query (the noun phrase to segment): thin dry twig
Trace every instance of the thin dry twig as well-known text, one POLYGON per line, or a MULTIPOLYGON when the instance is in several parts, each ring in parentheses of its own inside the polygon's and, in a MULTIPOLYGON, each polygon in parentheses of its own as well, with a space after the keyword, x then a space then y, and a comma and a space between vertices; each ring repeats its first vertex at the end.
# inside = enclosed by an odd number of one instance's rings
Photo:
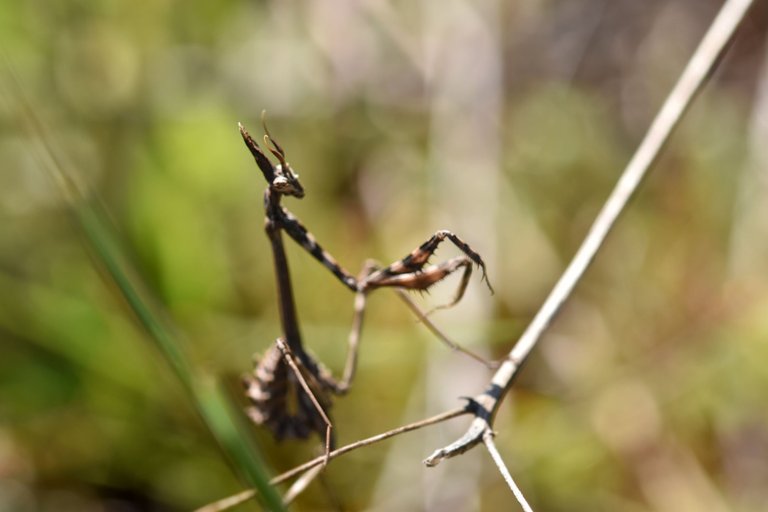
POLYGON ((255 497, 258 492, 254 489, 248 489, 241 492, 216 501, 199 508, 193 512, 219 512, 230 509, 255 497))
POLYGON ((283 498, 283 503, 286 505, 290 504, 298 495, 306 489, 306 488, 320 473, 325 468, 325 464, 320 464, 308 470, 299 478, 294 482, 286 493, 283 498))
MULTIPOLYGON (((398 427, 394 429, 349 444, 331 452, 329 458, 333 459, 348 452, 376 443, 397 435, 412 431, 451 419, 458 416, 469 413, 471 409, 470 405, 452 409, 429 418, 398 427)), ((325 460, 325 456, 319 456, 272 479, 271 483, 275 484, 280 483, 304 471, 321 463, 325 460)))
MULTIPOLYGON (((396 428, 349 444, 330 452, 328 459, 333 459, 357 449, 374 444, 392 437, 439 423, 472 412, 472 402, 465 406, 452 409, 425 419, 405 425, 396 428)), ((228 497, 221 499, 199 508, 194 512, 219 512, 233 507, 254 497, 256 492, 253 488, 228 497)), ((293 468, 271 479, 270 484, 277 485, 295 476, 322 464, 326 461, 326 456, 322 455, 293 468)))
POLYGON ((752 4, 753 0, 727 0, 723 6, 688 63, 680 78, 668 96, 638 148, 620 177, 617 184, 592 225, 588 234, 569 265, 534 318, 493 377, 487 390, 474 398, 477 403, 476 417, 465 434, 457 441, 432 453, 424 462, 428 466, 434 466, 444 459, 459 455, 481 442, 485 433, 491 430, 492 421, 504 397, 510 388, 519 369, 579 282, 621 214, 697 93, 705 82, 711 71, 752 4))
POLYGON ((496 447, 494 440, 494 433, 488 429, 483 436, 483 441, 499 471, 515 496, 522 509, 526 512, 533 512, 533 510, 525 498, 522 492, 515 482, 496 447))
POLYGON ((331 442, 332 423, 318 401, 313 392, 294 359, 293 355, 288 345, 282 338, 277 338, 276 343, 283 356, 294 373, 300 385, 310 399, 316 410, 326 424, 325 443, 325 459, 322 465, 326 466, 329 461, 331 442))

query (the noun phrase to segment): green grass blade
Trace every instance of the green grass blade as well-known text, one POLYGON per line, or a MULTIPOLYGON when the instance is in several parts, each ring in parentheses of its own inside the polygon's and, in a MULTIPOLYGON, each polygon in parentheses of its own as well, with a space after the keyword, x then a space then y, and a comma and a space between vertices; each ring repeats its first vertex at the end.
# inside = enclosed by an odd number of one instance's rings
POLYGON ((256 448, 240 430, 235 419, 236 415, 221 390, 192 367, 184 354, 180 338, 158 311, 159 309, 142 290, 140 279, 132 271, 106 222, 106 216, 89 202, 82 186, 77 183, 74 174, 68 171, 46 135, 42 124, 24 95, 23 90, 10 65, 6 62, 7 77, 11 92, 8 96, 20 106, 26 130, 39 144, 40 149, 35 156, 39 161, 41 166, 59 186, 99 263, 103 265, 109 278, 114 282, 121 298, 125 300, 140 324, 165 358, 184 387, 198 412, 228 458, 246 484, 258 490, 261 501, 269 510, 285 510, 279 494, 269 483, 268 472, 256 448))
POLYGON ((160 350, 188 392, 197 409, 229 460, 238 470, 250 486, 256 488, 265 505, 271 510, 284 510, 280 496, 269 483, 269 476, 262 459, 253 444, 249 443, 234 419, 235 414, 224 394, 210 379, 203 378, 192 368, 181 350, 178 338, 154 313, 148 300, 144 299, 121 261, 121 254, 97 212, 91 207, 76 208, 77 216, 89 242, 139 321, 160 350))

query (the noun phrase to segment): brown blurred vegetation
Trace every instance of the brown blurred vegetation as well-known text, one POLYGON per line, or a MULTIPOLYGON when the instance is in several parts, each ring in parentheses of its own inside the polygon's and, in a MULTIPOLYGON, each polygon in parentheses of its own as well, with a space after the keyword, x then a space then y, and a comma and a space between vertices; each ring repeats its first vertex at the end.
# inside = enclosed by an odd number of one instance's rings
MULTIPOLYGON (((719 7, 714 0, 440 1, 183 2, 110 0, 57 2, 1 0, 0 42, 52 140, 110 217, 126 255, 188 341, 184 349, 197 364, 226 381, 238 396, 238 378, 279 333, 269 249, 262 231, 262 179, 236 132, 238 120, 258 134, 261 109, 308 191, 305 200, 285 203, 340 262, 354 273, 369 256, 388 263, 404 255, 438 228, 454 229, 485 257, 497 294, 490 297, 476 277, 464 302, 433 317, 455 340, 495 358, 505 354, 567 263, 651 119, 719 7)), ((498 445, 534 509, 544 511, 757 511, 768 503, 768 67, 765 52, 768 9, 760 2, 561 316, 539 347, 497 418, 498 445)), ((17 98, 4 93, 0 110, 0 511, 187 510, 242 489, 164 361, 147 341, 88 249, 66 205, 33 158, 34 142, 19 129, 17 98)), ((390 292, 373 295, 363 338, 359 375, 351 394, 332 408, 340 444, 449 408, 484 387, 490 373, 433 340, 390 292)), ((334 463, 295 505, 295 510, 454 510, 514 510, 513 498, 481 449, 427 471, 420 459, 460 434, 467 423, 460 420, 350 454, 334 463)), ((342 367, 353 296, 306 253, 288 246, 304 335, 312 351, 338 372, 342 367)), ((316 455, 320 441, 275 444, 267 432, 251 429, 276 473, 316 455)), ((443 302, 453 290, 447 282, 422 299, 425 306, 443 302)))

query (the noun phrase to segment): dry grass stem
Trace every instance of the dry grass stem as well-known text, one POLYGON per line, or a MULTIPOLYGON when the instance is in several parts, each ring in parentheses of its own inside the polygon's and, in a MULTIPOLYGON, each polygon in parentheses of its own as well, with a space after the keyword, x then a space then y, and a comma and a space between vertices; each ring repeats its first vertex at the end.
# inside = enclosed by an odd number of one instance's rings
POLYGON ((325 463, 314 467, 307 471, 293 483, 283 498, 283 503, 286 505, 290 504, 300 493, 304 491, 307 487, 320 473, 325 468, 325 463))
POLYGON ((276 343, 288 364, 296 376, 300 385, 311 401, 316 410, 326 424, 325 441, 325 452, 323 466, 327 465, 329 458, 331 442, 332 423, 315 396, 311 388, 304 377, 300 369, 296 363, 292 353, 285 341, 279 338, 276 343))
POLYGON ((536 315, 494 376, 487 391, 474 399, 481 405, 482 418, 478 416, 468 432, 460 440, 434 452, 425 462, 429 466, 436 465, 440 460, 460 454, 479 443, 486 430, 483 425, 486 421, 491 422, 503 398, 511 386, 518 370, 569 297, 602 246, 606 238, 630 200, 697 93, 701 88, 753 2, 749 0, 728 0, 723 6, 688 63, 681 76, 662 106, 641 143, 621 175, 614 189, 596 218, 582 244, 536 315))
POLYGON ((491 430, 487 430, 483 436, 483 441, 499 471, 515 496, 522 509, 526 512, 533 512, 533 510, 525 498, 522 492, 515 482, 496 447, 494 440, 494 434, 491 430))
MULTIPOLYGON (((436 424, 471 412, 469 405, 463 407, 455 408, 428 418, 415 422, 354 442, 330 452, 327 459, 333 459, 351 451, 371 445, 395 436, 436 424)), ((215 512, 226 510, 252 498, 256 495, 256 490, 247 490, 240 493, 221 499, 199 508, 194 512, 215 512)), ((277 485, 295 476, 322 464, 327 460, 324 454, 270 479, 270 484, 277 485)))

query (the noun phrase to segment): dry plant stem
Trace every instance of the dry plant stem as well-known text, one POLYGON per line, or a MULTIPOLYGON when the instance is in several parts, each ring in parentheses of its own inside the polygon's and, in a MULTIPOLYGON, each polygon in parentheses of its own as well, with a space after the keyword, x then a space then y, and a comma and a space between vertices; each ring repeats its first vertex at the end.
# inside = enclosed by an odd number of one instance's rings
POLYGON ((277 338, 276 343, 290 367, 296 376, 299 383, 312 402, 317 412, 319 413, 326 425, 325 444, 325 456, 323 466, 327 465, 329 458, 331 442, 331 437, 332 423, 318 402, 308 383, 307 383, 298 366, 289 347, 283 339, 277 338))
POLYGON ((454 351, 460 352, 479 362, 490 369, 495 369, 499 367, 498 362, 489 361, 477 354, 463 347, 449 338, 436 326, 431 321, 428 317, 418 306, 403 289, 395 288, 393 290, 423 324, 441 341, 454 351))
POLYGON ((489 430, 483 434, 483 441, 497 467, 513 493, 521 507, 525 512, 533 512, 533 511, 519 488, 514 481, 502 458, 495 445, 493 432, 489 430))
MULTIPOLYGON (((393 429, 371 437, 354 442, 330 452, 328 459, 333 459, 351 451, 371 445, 398 435, 413 431, 451 419, 458 416, 471 413, 473 409, 471 402, 463 407, 458 407, 431 417, 393 429)), ((256 495, 256 490, 250 489, 198 508, 195 512, 217 512, 226 510, 252 498, 256 495)), ((271 479, 270 484, 277 485, 297 475, 323 464, 326 459, 326 456, 320 456, 283 473, 271 479)))
POLYGON ((249 489, 216 501, 195 510, 194 512, 219 512, 233 508, 255 497, 257 493, 255 489, 249 489))
POLYGON ((325 463, 314 467, 307 471, 299 478, 294 482, 286 493, 283 498, 283 503, 286 505, 290 504, 300 493, 304 491, 309 484, 318 476, 325 466, 325 463))
MULTIPOLYGON (((471 406, 464 406, 447 411, 423 420, 402 426, 349 444, 333 451, 329 454, 329 458, 333 459, 348 452, 382 441, 395 436, 445 421, 464 414, 471 412, 471 406)), ((280 483, 298 474, 323 462, 325 458, 324 455, 313 459, 282 474, 274 478, 270 481, 273 485, 280 483)))
POLYGON ((563 305, 593 260, 619 216, 626 206, 682 116, 703 84, 753 2, 752 0, 727 0, 718 14, 655 118, 644 138, 630 161, 573 259, 530 324, 493 377, 489 388, 482 394, 474 398, 478 406, 475 412, 475 419, 464 436, 450 445, 436 451, 424 461, 427 466, 434 466, 444 459, 463 453, 480 442, 486 432, 490 430, 493 419, 517 372, 563 305))

